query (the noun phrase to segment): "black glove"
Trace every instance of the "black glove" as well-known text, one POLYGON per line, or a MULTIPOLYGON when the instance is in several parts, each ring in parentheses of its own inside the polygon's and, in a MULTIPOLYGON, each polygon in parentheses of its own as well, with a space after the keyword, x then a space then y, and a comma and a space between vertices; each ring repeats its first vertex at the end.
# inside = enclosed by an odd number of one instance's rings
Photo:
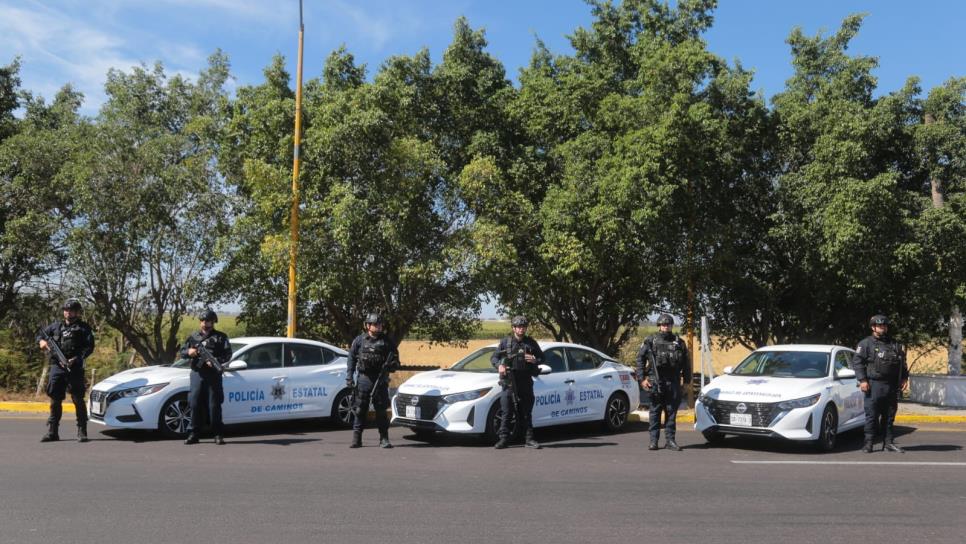
POLYGON ((345 384, 346 382, 346 387, 351 388, 355 387, 354 386, 354 383, 352 378, 350 377, 351 378, 346 378, 345 384))

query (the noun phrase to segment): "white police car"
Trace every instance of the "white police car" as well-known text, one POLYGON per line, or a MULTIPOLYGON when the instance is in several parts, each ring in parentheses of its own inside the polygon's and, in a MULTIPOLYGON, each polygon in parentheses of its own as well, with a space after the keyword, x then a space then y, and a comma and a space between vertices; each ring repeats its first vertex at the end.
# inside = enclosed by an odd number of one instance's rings
MULTIPOLYGON (((575 344, 554 342, 538 342, 544 353, 544 363, 541 367, 541 375, 534 378, 535 403, 532 414, 534 427, 600 420, 608 430, 616 431, 623 427, 630 411, 639 405, 639 390, 632 369, 591 348, 575 344)), ((423 372, 412 377, 401 385, 392 401, 393 422, 413 429, 419 435, 426 436, 437 431, 483 434, 495 441, 502 417, 499 400, 498 376, 489 359, 498 346, 494 344, 475 351, 446 370, 423 372)))
POLYGON ((828 451, 834 448, 838 434, 864 425, 863 395, 857 386, 854 372, 850 367, 853 351, 845 347, 830 345, 775 345, 761 348, 753 352, 734 368, 726 367, 723 374, 704 386, 696 404, 696 429, 702 432, 707 442, 716 443, 727 434, 769 437, 800 441, 811 441, 819 450, 828 451))
MULTIPOLYGON (((330 418, 343 427, 349 424, 349 390, 345 386, 347 351, 324 343, 308 340, 271 337, 244 337, 231 340, 233 355, 223 375, 224 399, 223 406, 223 420, 226 424, 323 417, 330 418)), ((113 427, 140 429, 155 429, 170 437, 184 437, 191 414, 187 399, 189 387, 190 369, 185 359, 170 366, 154 366, 130 369, 114 375, 96 384, 91 389, 89 411, 91 421, 113 427)))

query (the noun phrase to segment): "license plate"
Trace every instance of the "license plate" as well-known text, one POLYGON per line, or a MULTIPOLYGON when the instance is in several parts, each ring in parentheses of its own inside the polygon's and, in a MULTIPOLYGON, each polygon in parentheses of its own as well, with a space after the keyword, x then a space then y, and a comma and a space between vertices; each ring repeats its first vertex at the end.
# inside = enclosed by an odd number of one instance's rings
POLYGON ((752 414, 748 414, 730 413, 730 424, 738 426, 752 426, 752 414))
POLYGON ((406 406, 406 418, 411 419, 421 419, 421 408, 418 406, 406 406))
POLYGON ((104 405, 103 401, 99 402, 92 401, 91 402, 91 413, 97 415, 103 415, 104 411, 104 405))

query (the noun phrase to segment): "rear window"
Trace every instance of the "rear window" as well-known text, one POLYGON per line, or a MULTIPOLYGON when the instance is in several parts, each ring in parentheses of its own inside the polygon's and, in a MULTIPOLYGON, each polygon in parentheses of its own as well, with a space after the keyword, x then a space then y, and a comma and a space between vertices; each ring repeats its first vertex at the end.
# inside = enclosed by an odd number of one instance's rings
POLYGON ((820 352, 784 351, 761 351, 752 353, 735 368, 732 374, 742 376, 759 376, 797 378, 815 378, 828 376, 829 354, 820 352))

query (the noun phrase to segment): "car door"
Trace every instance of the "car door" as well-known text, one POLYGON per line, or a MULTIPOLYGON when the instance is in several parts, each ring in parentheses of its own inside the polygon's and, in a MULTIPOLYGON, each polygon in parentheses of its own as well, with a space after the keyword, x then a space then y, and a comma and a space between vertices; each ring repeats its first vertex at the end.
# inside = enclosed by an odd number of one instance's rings
POLYGON ((337 358, 334 352, 322 346, 294 342, 286 343, 284 365, 289 385, 287 400, 293 405, 285 412, 291 417, 326 417, 330 416, 333 399, 344 384, 344 373, 331 368, 330 364, 337 358))
POLYGON ((839 378, 838 374, 840 370, 850 369, 853 353, 848 350, 840 349, 834 354, 833 385, 840 416, 840 427, 852 426, 864 421, 864 411, 863 394, 857 386, 856 378, 839 378))
POLYGON ((223 416, 226 423, 276 419, 279 405, 284 403, 287 386, 287 377, 283 367, 283 342, 270 342, 253 346, 234 359, 246 362, 248 366, 243 370, 226 371, 224 378, 225 401, 223 405, 223 416))
POLYGON ((544 351, 544 363, 551 368, 551 373, 534 377, 534 391, 535 401, 532 414, 533 424, 536 427, 546 426, 564 422, 567 418, 561 413, 566 405, 568 392, 572 393, 570 388, 565 351, 562 347, 556 347, 544 351))
POLYGON ((613 382, 617 373, 598 370, 603 360, 600 356, 588 350, 572 347, 567 348, 571 385, 575 392, 573 416, 574 421, 602 419, 608 392, 616 386, 613 382))

